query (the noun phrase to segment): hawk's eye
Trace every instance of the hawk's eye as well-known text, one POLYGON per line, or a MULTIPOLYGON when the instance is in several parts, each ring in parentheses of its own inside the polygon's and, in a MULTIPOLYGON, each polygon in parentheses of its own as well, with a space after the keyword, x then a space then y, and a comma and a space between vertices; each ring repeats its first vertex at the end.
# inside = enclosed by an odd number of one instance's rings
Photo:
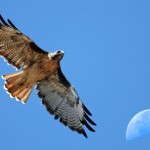
POLYGON ((62 51, 57 51, 57 54, 60 54, 61 52, 62 51))

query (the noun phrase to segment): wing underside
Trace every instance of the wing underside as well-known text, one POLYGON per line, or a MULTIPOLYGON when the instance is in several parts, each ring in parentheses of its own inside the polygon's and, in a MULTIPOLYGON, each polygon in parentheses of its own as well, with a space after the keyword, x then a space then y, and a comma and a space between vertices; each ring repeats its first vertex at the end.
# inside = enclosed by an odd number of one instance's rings
POLYGON ((1 15, 0 16, 0 55, 5 58, 8 62, 8 63, 13 65, 15 68, 20 69, 20 68, 25 69, 32 65, 35 62, 44 55, 47 55, 48 53, 40 48, 28 37, 19 31, 13 23, 9 20, 8 19, 8 23, 3 19, 1 15))
POLYGON ((93 115, 90 112, 81 101, 75 90, 69 83, 60 71, 59 72, 59 73, 51 75, 47 80, 43 80, 38 83, 37 88, 39 90, 38 95, 41 99, 42 97, 42 102, 46 107, 49 113, 55 116, 54 119, 58 119, 59 117, 60 122, 67 126, 72 130, 76 131, 81 134, 83 134, 86 138, 87 136, 83 126, 85 125, 90 131, 95 132, 95 130, 88 124, 96 125, 90 118, 89 116, 93 115))

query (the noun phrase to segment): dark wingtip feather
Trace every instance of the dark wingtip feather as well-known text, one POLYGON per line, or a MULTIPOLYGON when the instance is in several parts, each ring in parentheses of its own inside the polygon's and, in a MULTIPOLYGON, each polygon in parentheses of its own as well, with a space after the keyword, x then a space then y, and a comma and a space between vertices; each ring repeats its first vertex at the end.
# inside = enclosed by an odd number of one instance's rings
POLYGON ((2 16, 0 13, 0 19, 1 21, 2 16))
POLYGON ((0 14, 0 19, 1 21, 4 25, 9 27, 9 26, 0 14))
POLYGON ((95 132, 95 130, 88 124, 86 120, 82 121, 82 122, 90 131, 95 132))
POLYGON ((82 132, 82 133, 84 136, 84 137, 88 138, 87 134, 86 133, 84 129, 82 132))
POLYGON ((86 113, 85 112, 84 116, 89 123, 91 123, 91 124, 96 126, 96 123, 90 119, 86 113))
POLYGON ((8 19, 8 24, 9 22, 10 26, 17 30, 18 30, 16 26, 8 19))
POLYGON ((37 94, 40 98, 44 98, 45 96, 39 91, 37 94))
POLYGON ((84 111, 89 115, 92 116, 92 115, 89 110, 88 110, 84 104, 82 104, 83 106, 84 111))
POLYGON ((54 119, 56 120, 60 117, 58 115, 55 115, 54 119))
POLYGON ((3 24, 4 25, 9 27, 11 27, 15 29, 18 30, 18 28, 8 18, 7 21, 9 22, 7 23, 3 18, 2 15, 0 14, 0 19, 3 24), (8 24, 8 23, 10 23, 8 24))

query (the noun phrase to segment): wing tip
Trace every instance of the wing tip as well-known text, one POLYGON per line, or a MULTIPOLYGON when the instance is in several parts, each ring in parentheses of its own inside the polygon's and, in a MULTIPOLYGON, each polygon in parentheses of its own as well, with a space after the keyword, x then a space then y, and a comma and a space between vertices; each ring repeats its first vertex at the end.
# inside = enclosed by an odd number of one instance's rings
POLYGON ((90 119, 86 113, 84 113, 84 116, 87 121, 93 125, 96 126, 96 123, 92 120, 90 119))
POLYGON ((2 15, 0 13, 0 21, 2 19, 2 15))
POLYGON ((80 122, 87 127, 91 132, 96 132, 87 122, 85 119, 80 122))
POLYGON ((0 16, 0 20, 3 24, 4 25, 8 27, 9 27, 8 23, 6 22, 2 16, 1 14, 0 16))
POLYGON ((0 14, 0 19, 3 24, 4 25, 8 27, 10 27, 19 31, 15 25, 10 21, 10 19, 7 19, 7 22, 5 21, 1 14, 0 14), (8 23, 7 23, 8 22, 8 23))
POLYGON ((8 19, 7 20, 8 22, 11 27, 17 30, 19 29, 8 19))
POLYGON ((88 115, 92 116, 91 112, 90 112, 84 104, 82 104, 84 110, 88 115))
POLYGON ((84 129, 82 132, 82 133, 85 138, 89 138, 88 137, 86 133, 84 129))

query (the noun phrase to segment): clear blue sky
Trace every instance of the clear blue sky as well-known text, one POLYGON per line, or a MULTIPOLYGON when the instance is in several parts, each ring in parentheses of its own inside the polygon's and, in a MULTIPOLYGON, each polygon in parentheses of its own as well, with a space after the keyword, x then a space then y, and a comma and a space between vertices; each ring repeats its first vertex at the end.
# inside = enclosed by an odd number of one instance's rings
MULTIPOLYGON (((137 113, 145 109, 150 108, 150 0, 102 0, 77 0, 73 1, 65 0, 45 0, 41 1, 35 0, 17 1, 7 0, 1 0, 0 7, 0 12, 5 19, 8 18, 24 33, 34 40, 40 47, 50 52, 60 49, 65 50, 65 55, 61 63, 63 72, 69 81, 73 84, 85 105, 89 108, 93 115, 92 119, 97 123, 96 133, 91 133, 86 130, 89 138, 87 139, 77 133, 72 132, 57 121, 54 121, 53 116, 49 115, 41 103, 41 99, 37 97, 35 89, 25 105, 10 98, 3 89, 4 81, 0 78, 0 150, 21 150, 34 149, 39 150, 43 149, 47 150, 49 149, 58 150, 62 149, 71 150, 83 149, 90 150, 149 150, 149 146, 150 136, 131 142, 126 143, 125 136, 126 128, 131 118, 137 113)), ((11 66, 7 66, 3 59, 0 59, 0 75, 17 72, 11 66)))

